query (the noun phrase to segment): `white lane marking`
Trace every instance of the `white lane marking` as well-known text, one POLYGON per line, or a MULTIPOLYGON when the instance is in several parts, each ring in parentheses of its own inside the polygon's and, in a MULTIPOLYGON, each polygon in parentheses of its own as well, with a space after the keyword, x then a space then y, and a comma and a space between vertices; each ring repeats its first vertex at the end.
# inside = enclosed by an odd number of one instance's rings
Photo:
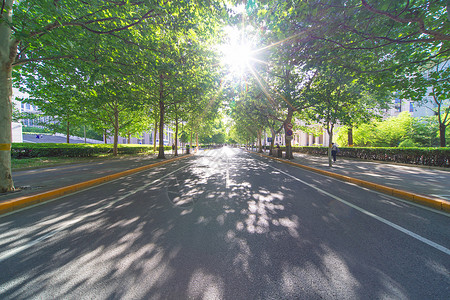
POLYGON ((343 199, 339 197, 329 193, 321 189, 298 178, 283 171, 270 165, 267 165, 270 167, 285 175, 310 187, 338 201, 359 211, 366 215, 367 215, 385 224, 406 234, 450 256, 450 249, 447 248, 430 240, 419 235, 406 229, 383 218, 370 212, 343 199))
MULTIPOLYGON (((0 263, 10 258, 15 255, 28 249, 42 241, 47 239, 77 223, 91 216, 98 214, 102 212, 116 203, 138 192, 143 190, 149 186, 163 179, 184 168, 190 167, 190 162, 188 164, 173 171, 125 195, 124 195, 93 211, 77 218, 64 222, 60 224, 58 229, 52 231, 42 236, 23 245, 5 252, 0 255, 0 263)), ((113 182, 120 179, 116 179, 90 188, 89 189, 113 182)), ((69 196, 76 193, 72 193, 58 198, 58 199, 69 196)), ((87 188, 82 191, 88 190, 87 188)))
MULTIPOLYGON (((439 210, 429 207, 407 200, 406 200, 387 194, 371 189, 358 185, 355 183, 350 182, 342 180, 337 178, 332 178, 335 180, 341 181, 343 183, 349 185, 358 187, 361 189, 375 193, 382 196, 387 197, 406 204, 410 206, 414 206, 419 208, 423 210, 427 210, 434 213, 434 214, 438 214, 443 215, 447 217, 450 217, 450 213, 444 212, 446 211, 439 210)), ((316 175, 320 175, 326 177, 331 178, 326 175, 319 173, 314 172, 310 170, 304 169, 301 170, 312 173, 316 175)), ((446 195, 442 196, 442 195, 433 194, 431 195, 440 198, 445 198, 446 195)), ((272 160, 270 158, 262 157, 266 162, 271 162, 272 160)), ((450 200, 450 195, 448 195, 447 199, 450 200)))

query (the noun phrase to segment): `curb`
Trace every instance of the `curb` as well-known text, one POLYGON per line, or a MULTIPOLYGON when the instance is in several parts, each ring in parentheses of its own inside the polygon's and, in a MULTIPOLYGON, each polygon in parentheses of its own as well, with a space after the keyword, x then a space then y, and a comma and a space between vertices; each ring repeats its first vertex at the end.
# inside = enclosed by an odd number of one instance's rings
POLYGON ((360 186, 364 187, 389 195, 414 202, 419 204, 439 210, 449 213, 450 211, 450 202, 440 198, 421 195, 406 191, 394 188, 389 187, 382 185, 351 177, 327 171, 285 160, 263 154, 247 151, 250 153, 275 160, 308 170, 317 173, 338 179, 344 181, 356 184, 360 186))
POLYGON ((190 154, 147 165, 113 174, 98 178, 75 184, 29 196, 24 196, 16 198, 0 203, 0 215, 25 207, 29 206, 73 193, 84 189, 123 177, 149 169, 191 156, 194 154, 190 154))

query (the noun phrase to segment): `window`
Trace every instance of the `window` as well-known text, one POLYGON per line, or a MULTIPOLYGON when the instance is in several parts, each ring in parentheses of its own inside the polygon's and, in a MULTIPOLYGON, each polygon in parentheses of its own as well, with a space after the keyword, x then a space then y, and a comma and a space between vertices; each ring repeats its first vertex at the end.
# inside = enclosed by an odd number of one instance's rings
POLYGON ((401 103, 402 105, 401 101, 402 103, 401 99, 397 98, 395 98, 394 107, 396 111, 401 112, 402 110, 401 103))
POLYGON ((414 112, 414 107, 413 102, 410 102, 410 106, 409 110, 410 112, 414 112))

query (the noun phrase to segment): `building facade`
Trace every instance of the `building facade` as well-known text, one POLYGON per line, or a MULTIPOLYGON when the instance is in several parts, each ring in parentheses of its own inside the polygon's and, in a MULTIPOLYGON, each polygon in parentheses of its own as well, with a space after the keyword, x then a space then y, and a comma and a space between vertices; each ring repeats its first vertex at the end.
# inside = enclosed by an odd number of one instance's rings
MULTIPOLYGON (((118 138, 118 144, 142 144, 153 145, 155 139, 154 135, 154 131, 150 132, 144 132, 138 137, 129 137, 131 138, 120 136, 118 138)), ((175 134, 172 129, 168 125, 164 125, 164 138, 163 143, 165 146, 169 146, 175 143, 175 134)), ((114 136, 107 136, 106 143, 114 143, 114 136)), ((156 144, 159 145, 159 133, 157 133, 156 140, 156 144)))

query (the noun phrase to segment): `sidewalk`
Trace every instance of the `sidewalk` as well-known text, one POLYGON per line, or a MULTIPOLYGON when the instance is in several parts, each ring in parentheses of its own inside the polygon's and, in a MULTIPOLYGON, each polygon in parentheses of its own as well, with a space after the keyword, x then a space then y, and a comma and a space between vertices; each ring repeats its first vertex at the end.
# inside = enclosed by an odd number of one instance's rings
MULTIPOLYGON (((173 154, 165 154, 166 158, 165 160, 156 159, 156 154, 148 156, 126 158, 108 159, 84 163, 65 165, 54 166, 46 168, 42 168, 19 171, 13 171, 13 178, 15 187, 18 191, 11 193, 0 193, 0 204, 9 200, 20 197, 29 196, 50 191, 56 189, 115 174, 121 172, 145 166, 163 161, 173 158, 173 154)), ((183 158, 183 155, 178 156, 183 158)))
POLYGON ((319 157, 296 153, 293 161, 302 164, 355 178, 390 187, 405 190, 419 194, 437 197, 450 201, 450 169, 434 168, 411 166, 370 161, 338 158, 331 168, 328 165, 328 157, 319 157))
MULTIPOLYGON (((294 159, 288 160, 283 158, 282 161, 295 163, 321 171, 350 177, 359 180, 415 194, 419 197, 422 196, 432 198, 438 198, 445 201, 450 205, 450 169, 436 168, 421 166, 394 164, 381 162, 351 159, 347 159, 338 157, 336 163, 331 167, 328 166, 328 157, 324 156, 315 156, 298 153, 294 153, 294 159)), ((267 151, 264 155, 268 155, 267 151)))

